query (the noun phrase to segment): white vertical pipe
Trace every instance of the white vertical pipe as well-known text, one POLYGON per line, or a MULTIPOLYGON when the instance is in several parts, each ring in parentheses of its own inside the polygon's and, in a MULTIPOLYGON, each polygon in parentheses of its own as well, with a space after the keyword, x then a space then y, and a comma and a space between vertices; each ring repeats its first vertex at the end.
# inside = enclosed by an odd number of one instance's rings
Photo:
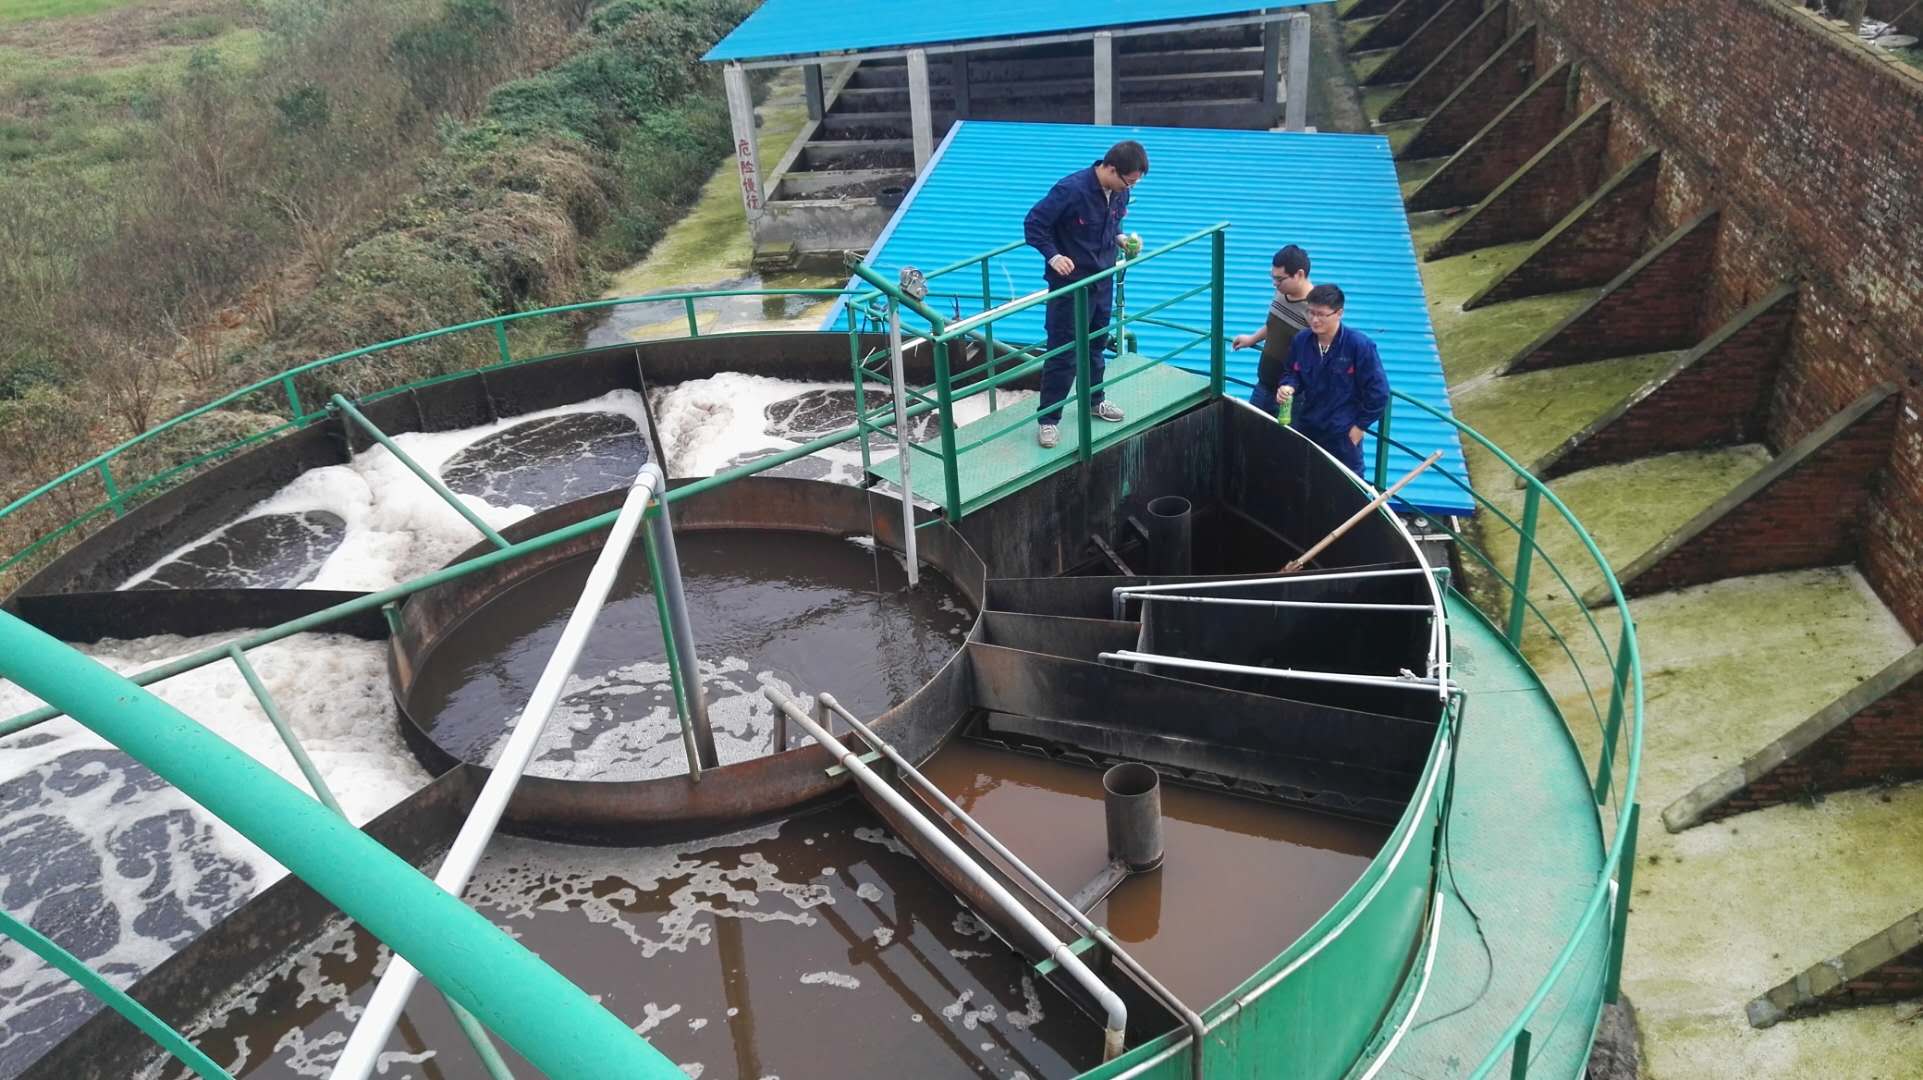
MULTIPOLYGON (((914 518, 914 498, 910 481, 910 461, 911 453, 906 416, 905 375, 899 302, 891 298, 889 304, 889 332, 894 421, 896 430, 903 520, 903 545, 908 582, 911 588, 918 584, 917 536, 914 518)), ((940 348, 945 346, 937 342, 933 347, 940 348)))
MULTIPOLYGON (((457 897, 463 891, 489 842, 582 653, 652 496, 665 485, 658 465, 650 463, 641 468, 551 656, 487 780, 434 878, 436 885, 457 897)), ((384 973, 330 1075, 331 1080, 364 1080, 369 1076, 420 976, 415 968, 396 953, 384 973)))

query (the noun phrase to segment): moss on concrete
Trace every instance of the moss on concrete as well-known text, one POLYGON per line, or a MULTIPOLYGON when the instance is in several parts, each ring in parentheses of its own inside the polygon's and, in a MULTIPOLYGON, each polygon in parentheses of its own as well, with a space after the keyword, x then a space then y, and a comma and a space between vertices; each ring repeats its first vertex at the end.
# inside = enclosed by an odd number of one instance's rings
POLYGON ((1399 86, 1380 87, 1363 87, 1362 94, 1365 111, 1372 124, 1377 121, 1383 110, 1401 94, 1403 88, 1399 86))
MULTIPOLYGON (((1736 817, 1672 836, 1660 824, 1660 808, 1785 731, 1910 648, 1911 641, 1853 568, 1836 568, 1735 579, 1633 601, 1645 679, 1646 727, 1639 800, 1643 808, 1624 981, 1644 1035, 1644 1076, 1657 1080, 1736 1076, 1908 1077, 1923 1058, 1923 1025, 1892 1022, 1912 1010, 1884 1007, 1834 1013, 1758 1031, 1747 1026, 1743 1005, 1764 990, 1923 905, 1923 786, 1851 793, 1736 817)), ((1461 301, 1515 263, 1527 244, 1422 264, 1432 318, 1459 415, 1524 462, 1596 418, 1667 357, 1636 358, 1511 378, 1492 378, 1488 372, 1595 294, 1589 290, 1462 310, 1461 301)), ((1633 559, 1769 462, 1764 447, 1745 446, 1664 456, 1576 473, 1551 484, 1615 566, 1633 559)), ((1537 538, 1540 554, 1564 570, 1566 585, 1537 560, 1529 591, 1565 643, 1533 624, 1523 650, 1554 694, 1593 773, 1608 709, 1610 659, 1621 628, 1615 611, 1586 612, 1575 598, 1602 578, 1576 534, 1545 505, 1537 538)), ((1476 486, 1505 514, 1520 519, 1524 494, 1492 454, 1470 446, 1467 463, 1476 486)), ((1487 510, 1471 531, 1505 575, 1514 568, 1518 540, 1487 510)), ((1506 613, 1508 594, 1485 572, 1470 572, 1463 582, 1487 611, 1506 613)), ((1439 215, 1411 215, 1418 251, 1451 225, 1439 215)), ((1613 828, 1613 796, 1604 819, 1613 828)))
POLYGON ((1388 139, 1392 152, 1397 152, 1412 139, 1421 126, 1423 122, 1419 119, 1374 125, 1376 133, 1384 136, 1388 139))
POLYGON ((1398 178, 1405 198, 1418 186, 1450 159, 1444 156, 1413 161, 1398 161, 1396 166, 1398 178))

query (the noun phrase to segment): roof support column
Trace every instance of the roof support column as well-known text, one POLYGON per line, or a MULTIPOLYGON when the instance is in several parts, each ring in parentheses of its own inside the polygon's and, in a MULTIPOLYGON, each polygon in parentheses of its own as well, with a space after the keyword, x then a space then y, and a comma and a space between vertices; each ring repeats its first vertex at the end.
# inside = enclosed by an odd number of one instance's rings
POLYGON ((757 239, 764 212, 764 195, 758 158, 753 101, 745 69, 738 62, 728 64, 724 70, 724 86, 730 117, 742 197, 751 239, 757 239))
POLYGON ((934 146, 928 58, 925 50, 917 49, 907 53, 907 64, 912 136, 916 172, 923 170, 932 154, 934 146))
POLYGON ((825 111, 825 96, 823 70, 820 63, 805 65, 803 69, 804 92, 808 119, 817 122, 822 119, 825 111))
POLYGON ((1311 47, 1310 16, 1306 13, 1297 13, 1290 16, 1287 52, 1288 75, 1284 125, 1288 130, 1299 131, 1306 129, 1306 120, 1311 47))
POLYGON ((1262 71, 1260 93, 1260 101, 1268 106, 1279 103, 1279 73, 1283 52, 1283 23, 1276 21, 1262 23, 1262 71))
POLYGON ((1093 85, 1094 89, 1093 122, 1098 125, 1112 125, 1115 121, 1116 87, 1113 33, 1101 30, 1093 35, 1093 85))

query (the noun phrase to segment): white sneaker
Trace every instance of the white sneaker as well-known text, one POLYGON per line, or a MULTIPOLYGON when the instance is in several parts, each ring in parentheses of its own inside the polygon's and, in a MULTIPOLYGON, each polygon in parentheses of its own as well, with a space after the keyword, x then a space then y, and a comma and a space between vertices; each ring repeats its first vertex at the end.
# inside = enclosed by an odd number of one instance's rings
POLYGON ((1111 422, 1120 422, 1124 420, 1124 412, 1108 401, 1104 401, 1091 408, 1092 416, 1096 419, 1111 422))
POLYGON ((1039 426, 1038 439, 1039 446, 1044 449, 1053 449, 1059 444, 1059 426, 1052 424, 1044 424, 1039 426))

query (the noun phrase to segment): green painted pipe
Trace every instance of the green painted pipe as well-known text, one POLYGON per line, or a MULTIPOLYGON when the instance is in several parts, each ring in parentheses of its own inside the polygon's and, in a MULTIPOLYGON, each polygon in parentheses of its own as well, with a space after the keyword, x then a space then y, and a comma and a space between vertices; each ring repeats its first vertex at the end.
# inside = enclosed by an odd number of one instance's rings
POLYGON ((0 911, 0 933, 22 944, 130 1021, 206 1080, 233 1080, 230 1074, 136 1000, 107 981, 78 958, 30 926, 15 919, 4 911, 0 911))
POLYGON ((609 1077, 685 1080, 683 1072, 610 1012, 512 938, 372 839, 200 724, 110 670, 12 615, 0 613, 0 674, 71 715, 229 824, 422 971, 431 981, 550 1077, 598 1080, 609 1077))
POLYGON ((280 712, 257 673, 238 646, 229 645, 226 650, 299 768, 309 783, 316 797, 331 811, 345 819, 345 813, 317 768, 280 712))
POLYGON ((357 408, 342 395, 336 394, 331 399, 330 406, 342 411, 427 485, 432 491, 479 531, 498 548, 508 548, 510 543, 483 520, 430 471, 421 466, 407 454, 385 433, 364 416, 357 408))

